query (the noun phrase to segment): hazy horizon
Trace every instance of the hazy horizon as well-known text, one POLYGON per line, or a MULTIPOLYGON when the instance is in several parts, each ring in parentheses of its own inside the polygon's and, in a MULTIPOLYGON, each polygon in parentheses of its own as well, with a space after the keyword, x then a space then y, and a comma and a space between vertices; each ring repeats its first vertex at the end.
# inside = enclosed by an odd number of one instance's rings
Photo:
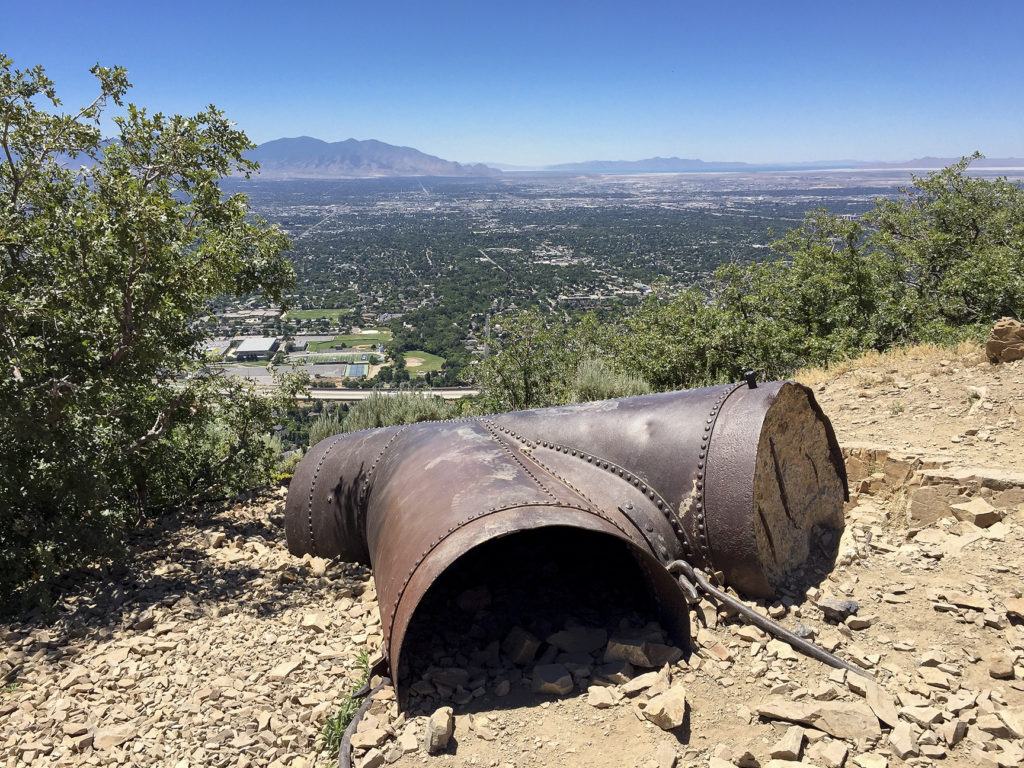
MULTIPOLYGON (((763 170, 827 170, 838 171, 846 169, 858 172, 864 172, 872 170, 925 170, 944 166, 961 158, 957 157, 945 157, 923 156, 892 161, 880 161, 858 158, 840 158, 773 162, 751 163, 724 158, 709 159, 705 158, 656 157, 590 159, 531 166, 481 160, 457 161, 464 165, 482 164, 509 171, 571 171, 579 167, 602 164, 619 164, 642 163, 646 161, 678 161, 684 163, 694 161, 710 166, 740 165, 739 172, 756 169, 763 170), (919 161, 930 161, 914 165, 919 161)), ((1018 170, 1024 167, 1024 157, 995 157, 985 156, 980 160, 972 160, 971 167, 975 170, 1018 170), (992 164, 1004 160, 1015 160, 1013 164, 1005 166, 992 164)), ((328 144, 343 144, 349 141, 367 141, 356 137, 330 142, 315 136, 296 136, 278 137, 264 143, 271 144, 282 141, 314 140, 328 144)), ((623 169, 622 173, 647 173, 650 171, 631 171, 623 169)), ((420 149, 406 145, 391 145, 406 149, 420 149)), ((653 171, 657 173, 670 173, 674 171, 653 171)), ((720 170, 710 171, 716 173, 725 172, 720 170)))
POLYGON ((790 164, 839 161, 900 162, 922 157, 957 157, 978 150, 990 157, 1024 157, 1024 103, 1019 97, 1024 57, 1018 38, 1024 23, 1024 5, 999 2, 968 8, 958 3, 869 1, 851 4, 732 2, 709 6, 664 2, 447 2, 303 3, 287 10, 262 0, 210 4, 187 0, 170 7, 113 1, 101 5, 43 0, 5 10, 5 38, 0 47, 20 69, 42 64, 53 79, 67 110, 90 101, 96 90, 87 69, 95 63, 125 66, 134 85, 128 99, 156 111, 193 113, 214 102, 258 144, 282 137, 308 135, 328 141, 370 138, 459 162, 538 167, 552 164, 673 157, 758 164, 790 164))

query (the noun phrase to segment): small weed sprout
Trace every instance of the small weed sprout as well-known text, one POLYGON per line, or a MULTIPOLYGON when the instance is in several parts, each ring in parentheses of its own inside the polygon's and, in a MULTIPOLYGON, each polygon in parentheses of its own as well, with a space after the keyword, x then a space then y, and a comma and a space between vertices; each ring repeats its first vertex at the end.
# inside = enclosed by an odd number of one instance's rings
POLYGON ((319 752, 334 754, 338 753, 345 732, 362 703, 363 699, 354 695, 365 686, 369 679, 370 669, 368 653, 364 650, 359 653, 355 665, 361 670, 361 674, 350 693, 344 697, 336 714, 327 718, 320 732, 317 748, 319 752))
POLYGON ((894 403, 891 408, 890 411, 892 415, 898 415, 904 412, 905 408, 902 403, 894 403))

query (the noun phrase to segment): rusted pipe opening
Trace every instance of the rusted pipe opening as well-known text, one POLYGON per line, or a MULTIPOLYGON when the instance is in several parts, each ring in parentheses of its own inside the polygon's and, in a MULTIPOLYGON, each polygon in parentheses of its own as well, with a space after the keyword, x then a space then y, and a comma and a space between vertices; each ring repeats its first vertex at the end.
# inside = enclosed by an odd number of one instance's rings
POLYGON ((568 660, 571 666, 589 663, 595 670, 603 663, 604 643, 590 651, 570 653, 546 642, 557 632, 579 628, 608 636, 639 631, 663 632, 664 642, 687 650, 687 607, 676 585, 660 580, 653 583, 644 566, 650 566, 645 557, 620 538, 561 525, 511 534, 485 543, 464 554, 435 581, 417 607, 405 635, 399 672, 399 695, 403 699, 419 690, 428 691, 431 678, 438 669, 469 669, 476 683, 487 677, 485 687, 489 693, 495 680, 528 675, 534 664, 568 660), (505 640, 524 631, 540 642, 534 653, 513 659, 505 640))

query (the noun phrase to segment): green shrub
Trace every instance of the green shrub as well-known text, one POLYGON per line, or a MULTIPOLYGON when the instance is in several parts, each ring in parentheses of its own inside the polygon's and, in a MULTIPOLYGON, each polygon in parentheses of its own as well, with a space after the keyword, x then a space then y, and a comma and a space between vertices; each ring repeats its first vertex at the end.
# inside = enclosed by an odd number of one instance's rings
POLYGON ((646 381, 634 375, 621 373, 615 370, 606 362, 598 358, 587 358, 580 363, 572 384, 572 399, 580 402, 632 396, 650 393, 652 388, 646 381))
POLYGON ((270 398, 240 382, 218 378, 205 370, 200 319, 215 296, 260 294, 277 303, 293 281, 291 267, 283 255, 288 240, 276 229, 251 216, 244 195, 223 195, 218 179, 233 173, 248 175, 256 166, 244 157, 253 144, 213 107, 190 117, 162 115, 129 105, 115 121, 114 140, 103 142, 98 125, 106 102, 121 103, 128 86, 124 69, 94 67, 100 90, 97 99, 75 114, 60 114, 56 91, 41 67, 19 72, 10 59, 0 55, 0 385, 0 602, 15 593, 43 595, 47 581, 69 567, 116 552, 125 530, 150 512, 263 484, 278 461, 267 434, 302 382, 292 377, 270 398))
POLYGON ((304 451, 300 449, 294 451, 279 462, 277 470, 277 476, 281 482, 286 482, 290 480, 296 467, 301 461, 304 456, 304 451))
POLYGON ((342 421, 336 412, 323 412, 316 417, 310 426, 308 443, 309 447, 315 446, 316 444, 329 437, 344 432, 342 421))
POLYGON ((475 381, 482 391, 475 408, 482 413, 502 412, 554 405, 570 400, 570 384, 583 353, 573 343, 573 331, 557 317, 542 315, 537 309, 529 309, 502 318, 494 324, 493 354, 476 366, 475 381))
POLYGON ((357 697, 356 693, 366 686, 369 679, 370 669, 368 653, 364 650, 359 652, 356 662, 357 667, 360 671, 360 675, 349 694, 344 696, 336 713, 328 717, 321 729, 317 746, 318 751, 326 753, 333 756, 338 754, 344 733, 362 704, 363 698, 357 697))
POLYGON ((409 424, 425 421, 434 421, 452 418, 456 413, 456 408, 441 398, 414 391, 386 394, 375 390, 370 395, 350 408, 343 421, 343 432, 350 432, 379 427, 409 424))

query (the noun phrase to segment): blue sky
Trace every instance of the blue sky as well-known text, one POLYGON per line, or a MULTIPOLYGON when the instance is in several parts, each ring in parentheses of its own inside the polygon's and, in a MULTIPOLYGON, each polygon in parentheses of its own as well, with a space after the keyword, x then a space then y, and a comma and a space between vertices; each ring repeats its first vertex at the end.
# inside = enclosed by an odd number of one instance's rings
POLYGON ((43 64, 69 107, 90 100, 94 85, 86 70, 94 63, 121 64, 129 69, 133 102, 166 112, 193 112, 216 103, 257 143, 284 136, 310 135, 330 141, 375 138, 462 162, 546 163, 669 156, 754 162, 816 161, 829 159, 905 160, 926 155, 952 157, 979 150, 991 157, 1024 156, 1024 2, 952 1, 691 2, 459 1, 274 2, 221 0, 9 2, 0 15, 0 48, 20 67, 43 64))

